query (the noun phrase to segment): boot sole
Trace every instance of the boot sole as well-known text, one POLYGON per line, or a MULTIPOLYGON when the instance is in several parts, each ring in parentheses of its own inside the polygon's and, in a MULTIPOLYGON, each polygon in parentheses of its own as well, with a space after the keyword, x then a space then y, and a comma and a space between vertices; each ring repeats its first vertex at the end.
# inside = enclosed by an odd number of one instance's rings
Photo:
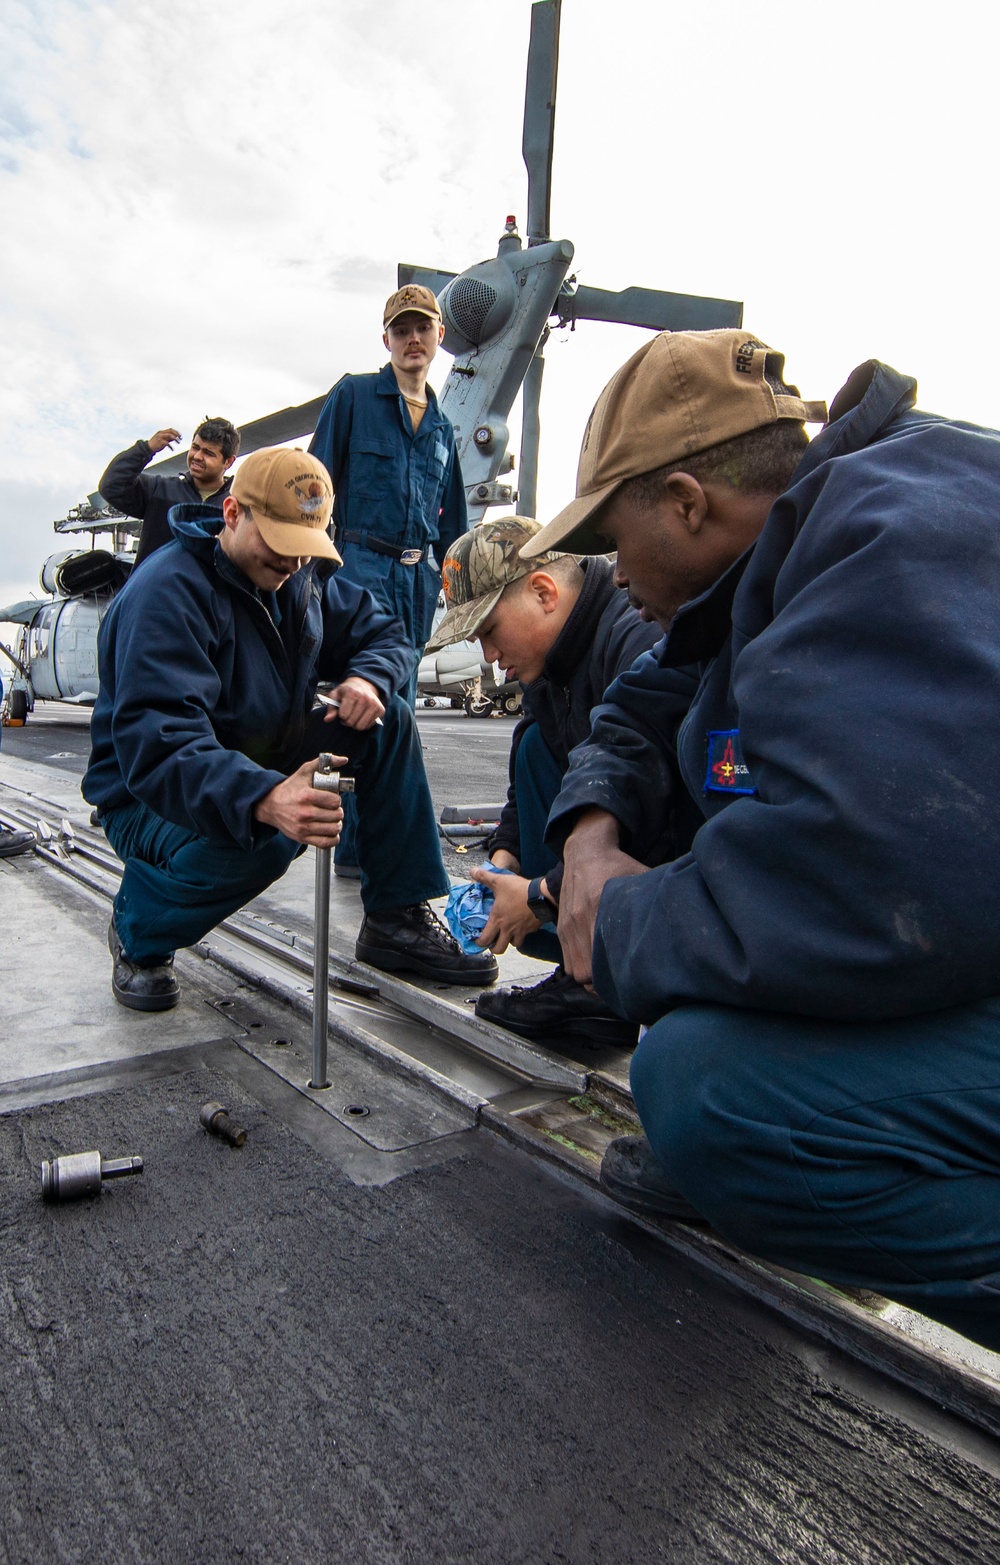
POLYGON ((409 971, 438 982, 467 987, 483 987, 496 981, 499 970, 495 962, 492 969, 481 969, 474 973, 445 970, 398 952, 390 951, 360 942, 356 943, 356 959, 383 971, 392 972, 409 971))
POLYGON ((139 996, 122 989, 113 981, 112 988, 116 1001, 126 1008, 142 1012, 162 1012, 173 1008, 178 1004, 180 997, 179 989, 173 993, 156 996, 139 996))
POLYGON ((630 1185, 607 1177, 602 1170, 599 1179, 600 1189, 618 1204, 640 1215, 660 1217, 690 1226, 711 1227, 710 1222, 680 1196, 670 1196, 630 1185))
POLYGON ((532 1027, 504 1020, 477 1008, 476 1013, 477 1017, 503 1029, 510 1031, 530 1042, 547 1043, 562 1040, 580 1040, 591 1044, 617 1047, 627 1049, 636 1048, 638 1028, 628 1029, 620 1024, 595 1020, 591 1022, 584 1021, 553 1023, 545 1027, 532 1027))

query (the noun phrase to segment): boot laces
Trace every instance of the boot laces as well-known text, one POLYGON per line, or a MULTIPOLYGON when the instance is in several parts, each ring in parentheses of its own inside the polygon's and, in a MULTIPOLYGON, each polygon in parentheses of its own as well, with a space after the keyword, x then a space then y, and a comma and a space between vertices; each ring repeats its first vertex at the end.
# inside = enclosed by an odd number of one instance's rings
POLYGON ((428 903, 419 903, 404 909, 404 914, 410 922, 422 924, 428 934, 441 946, 449 951, 457 947, 457 942, 428 903))
POLYGON ((574 982, 561 966, 557 966, 551 974, 534 985, 530 986, 514 986, 510 992, 514 994, 525 994, 538 995, 544 992, 548 993, 558 989, 563 989, 574 982))

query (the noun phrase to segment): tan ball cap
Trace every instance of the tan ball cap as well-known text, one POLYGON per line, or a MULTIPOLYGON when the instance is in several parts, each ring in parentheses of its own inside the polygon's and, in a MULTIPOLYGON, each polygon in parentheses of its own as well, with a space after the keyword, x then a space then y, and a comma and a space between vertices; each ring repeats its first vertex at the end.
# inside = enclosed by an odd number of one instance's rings
POLYGON ((399 316, 406 313, 417 313, 440 321, 442 317, 436 296, 430 289, 422 285, 408 284, 390 296, 384 308, 383 323, 384 330, 399 316))
POLYGON ((826 422, 826 404, 804 402, 796 395, 776 394, 765 378, 765 365, 780 378, 785 358, 740 328, 714 331, 661 333, 644 344, 618 371, 601 393, 588 422, 579 459, 576 499, 535 535, 521 550, 525 558, 558 547, 574 553, 602 553, 609 547, 595 526, 598 511, 625 481, 779 420, 826 422))
POLYGON ((327 532, 332 512, 333 490, 329 474, 322 463, 300 449, 271 447, 260 449, 247 457, 236 472, 231 489, 232 497, 249 510, 266 544, 277 553, 286 557, 324 557, 343 563, 327 532))

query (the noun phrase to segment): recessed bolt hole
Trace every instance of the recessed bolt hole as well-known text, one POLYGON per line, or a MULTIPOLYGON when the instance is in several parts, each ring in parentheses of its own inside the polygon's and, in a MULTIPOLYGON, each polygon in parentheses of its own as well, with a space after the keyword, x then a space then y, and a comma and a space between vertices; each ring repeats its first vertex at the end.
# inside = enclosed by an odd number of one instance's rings
POLYGON ((235 1002, 232 1000, 223 1000, 218 1002, 219 1008, 228 1008, 232 1007, 235 1002))
POLYGON ((253 1029, 257 1029, 261 1027, 262 1023, 258 1020, 251 1020, 248 1024, 249 1028, 253 1029))
POLYGON ((344 1113, 353 1117, 367 1117, 370 1112, 369 1107, 358 1104, 349 1104, 344 1106, 344 1113))
POLYGON ((283 1047, 290 1046, 291 1040, 286 1037, 274 1037, 271 1041, 274 1046, 283 1047))

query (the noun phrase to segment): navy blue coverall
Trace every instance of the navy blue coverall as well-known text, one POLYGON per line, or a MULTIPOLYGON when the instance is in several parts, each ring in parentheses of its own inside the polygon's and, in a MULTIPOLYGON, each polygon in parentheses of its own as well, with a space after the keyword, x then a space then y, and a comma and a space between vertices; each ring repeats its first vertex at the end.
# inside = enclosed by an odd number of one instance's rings
MULTIPOLYGON (((331 389, 308 450, 323 462, 331 476, 334 490, 333 519, 336 545, 343 559, 342 578, 368 589, 385 610, 400 620, 417 655, 403 697, 415 704, 417 664, 430 632, 441 585, 441 572, 448 546, 468 528, 465 494, 452 425, 440 408, 432 388, 426 387, 427 406, 416 432, 390 362, 375 374, 346 375, 331 389)), ((335 855, 339 870, 355 862, 356 805, 349 797, 345 802, 344 830, 335 855)))
POLYGON ((873 1289, 1000 1350, 1000 867, 1000 816, 993 787, 1000 774, 1000 433, 915 411, 915 382, 874 361, 855 371, 752 548, 709 591, 679 612, 665 641, 617 681, 596 713, 592 740, 575 750, 549 825, 549 842, 560 849, 580 807, 598 805, 618 818, 624 848, 663 819, 680 790, 699 805, 702 821, 683 856, 645 874, 608 881, 600 901, 593 953, 595 987, 620 1014, 650 1025, 632 1062, 633 1093, 652 1146, 676 1187, 724 1234, 754 1253, 801 1272, 873 1289))
POLYGON ((419 654, 429 636, 441 584, 441 571, 448 546, 468 528, 465 494, 452 425, 444 415, 430 386, 426 388, 427 406, 415 435, 408 408, 389 363, 376 374, 346 375, 331 389, 308 450, 325 464, 333 482, 335 542, 343 558, 342 577, 368 589, 385 610, 403 621, 409 642, 419 654), (404 565, 396 556, 419 551, 420 561, 404 565), (387 547, 391 552, 380 552, 373 544, 387 547))
POLYGON ((126 869, 115 902, 115 923, 128 958, 146 966, 195 941, 281 876, 302 847, 252 815, 256 804, 298 766, 324 750, 348 756, 357 780, 362 903, 368 912, 388 911, 446 894, 449 889, 412 710, 397 694, 410 675, 413 657, 400 624, 381 610, 368 593, 311 562, 274 593, 260 593, 215 541, 223 520, 213 509, 186 504, 170 512, 176 541, 156 551, 114 601, 98 632, 100 689, 92 720, 92 754, 82 787, 126 869), (370 680, 387 706, 382 725, 360 733, 311 713, 318 681, 339 682, 352 674, 370 680))

